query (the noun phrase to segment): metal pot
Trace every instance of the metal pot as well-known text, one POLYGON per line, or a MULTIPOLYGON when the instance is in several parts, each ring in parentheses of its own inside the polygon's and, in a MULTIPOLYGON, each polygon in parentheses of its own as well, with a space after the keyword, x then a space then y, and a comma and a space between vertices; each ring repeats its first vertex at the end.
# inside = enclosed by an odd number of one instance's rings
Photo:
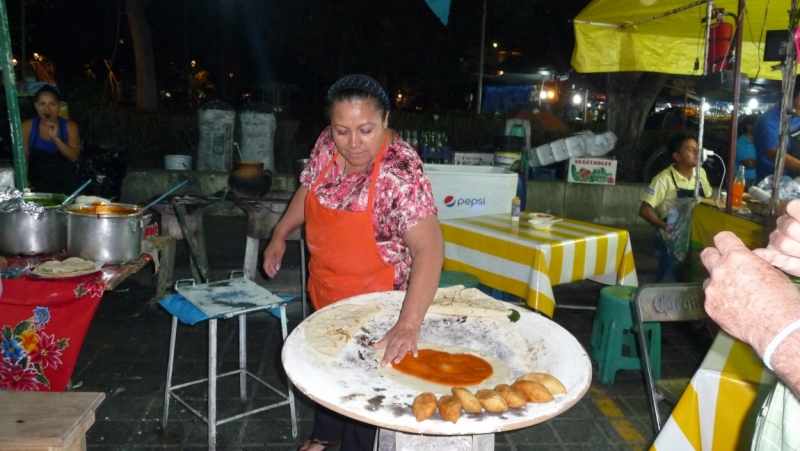
POLYGON ((112 264, 117 264, 138 259, 141 254, 141 245, 144 230, 152 215, 143 215, 137 212, 141 207, 130 204, 112 203, 100 210, 88 204, 75 204, 65 207, 61 210, 67 215, 67 246, 69 255, 92 261, 101 261, 112 264), (114 209, 127 211, 119 214, 115 213, 114 209))
MULTIPOLYGON (((45 207, 43 216, 38 220, 33 216, 23 212, 5 213, 0 213, 0 254, 12 256, 17 255, 33 255, 47 253, 53 253, 63 250, 67 245, 67 235, 66 218, 59 213, 61 206, 45 207)), ((22 195, 24 199, 37 198, 59 198, 63 199, 66 197, 60 194, 40 193, 30 193, 22 195)))

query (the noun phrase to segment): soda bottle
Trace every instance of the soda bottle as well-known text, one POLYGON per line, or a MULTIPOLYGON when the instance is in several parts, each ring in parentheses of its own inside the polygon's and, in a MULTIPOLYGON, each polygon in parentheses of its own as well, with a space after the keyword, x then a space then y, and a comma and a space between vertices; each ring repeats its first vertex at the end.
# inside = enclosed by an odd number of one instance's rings
POLYGON ((512 221, 519 221, 521 212, 521 201, 520 197, 514 197, 512 200, 511 217, 512 221))
POLYGON ((745 169, 743 165, 740 165, 735 176, 731 194, 732 198, 732 206, 742 206, 742 197, 744 192, 745 178, 745 169))

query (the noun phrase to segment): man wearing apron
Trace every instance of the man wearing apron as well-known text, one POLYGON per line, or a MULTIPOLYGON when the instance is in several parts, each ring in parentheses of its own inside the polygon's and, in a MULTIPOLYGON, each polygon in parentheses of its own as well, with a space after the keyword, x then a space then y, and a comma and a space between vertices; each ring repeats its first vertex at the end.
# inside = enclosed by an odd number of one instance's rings
MULTIPOLYGON (((388 128, 389 98, 375 80, 362 75, 352 75, 340 79, 328 90, 330 125, 319 137, 308 164, 300 177, 301 185, 280 222, 275 227, 272 238, 264 253, 264 270, 271 278, 278 272, 285 247, 285 237, 305 222, 308 247, 311 257, 309 264, 309 292, 316 310, 344 299, 377 291, 407 290, 397 323, 374 347, 387 349, 382 365, 398 362, 410 351, 416 356, 420 325, 438 287, 444 256, 444 247, 430 185, 418 155, 409 145, 388 128)), ((331 410, 317 405, 312 436, 299 447, 297 451, 321 451, 339 445, 342 451, 372 450, 376 428, 343 416, 331 410)))
MULTIPOLYGON (((693 198, 696 182, 695 174, 699 148, 693 135, 685 131, 680 131, 670 138, 667 145, 668 152, 672 154, 675 163, 671 165, 653 178, 649 186, 641 196, 640 216, 656 228, 656 248, 660 252, 658 268, 656 278, 657 283, 679 282, 684 268, 683 262, 675 260, 669 256, 664 239, 667 222, 668 210, 666 200, 677 198, 693 198)), ((708 197, 713 193, 704 170, 700 167, 700 197, 708 197)))

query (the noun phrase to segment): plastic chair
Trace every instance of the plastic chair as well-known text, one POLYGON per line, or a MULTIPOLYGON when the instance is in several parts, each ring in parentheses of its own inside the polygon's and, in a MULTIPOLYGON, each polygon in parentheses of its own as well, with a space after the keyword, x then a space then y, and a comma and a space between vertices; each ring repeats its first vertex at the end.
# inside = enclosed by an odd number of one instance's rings
MULTIPOLYGON (((615 285, 602 288, 600 294, 591 334, 589 354, 598 364, 598 380, 604 384, 612 384, 617 371, 623 369, 642 370, 642 365, 633 328, 634 324, 631 312, 632 297, 638 288, 630 286, 615 285), (629 351, 627 356, 623 352, 626 347, 629 351)), ((653 365, 653 371, 656 379, 660 378, 661 330, 659 324, 649 324, 644 327, 649 343, 649 351, 653 365)))
POLYGON ((439 288, 443 288, 458 285, 462 285, 466 288, 478 288, 480 283, 477 277, 464 272, 454 271, 442 271, 439 284, 439 288))
MULTIPOLYGON (((653 323, 703 320, 708 317, 704 309, 705 294, 701 284, 660 284, 646 285, 639 288, 635 294, 632 306, 632 311, 637 330, 647 329, 648 323, 653 323)), ((663 423, 658 407, 658 402, 663 400, 675 405, 689 384, 690 379, 655 380, 652 368, 652 356, 645 347, 645 337, 638 333, 647 390, 654 430, 656 434, 661 430, 663 423)))

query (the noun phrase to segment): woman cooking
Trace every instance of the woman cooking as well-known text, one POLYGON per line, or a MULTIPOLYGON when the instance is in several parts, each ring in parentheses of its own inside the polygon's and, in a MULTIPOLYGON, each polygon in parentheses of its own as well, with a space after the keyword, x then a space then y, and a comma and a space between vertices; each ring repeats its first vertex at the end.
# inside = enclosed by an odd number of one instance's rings
MULTIPOLYGON (((315 308, 319 309, 343 299, 371 292, 395 290, 407 290, 397 323, 374 347, 387 349, 381 365, 398 362, 410 351, 416 356, 420 325, 437 289, 444 257, 443 240, 429 181, 415 151, 388 128, 389 100, 383 89, 375 80, 363 75, 349 75, 337 81, 328 91, 328 113, 332 124, 318 137, 310 161, 300 178, 301 184, 282 219, 275 227, 272 239, 264 253, 264 270, 271 278, 278 272, 285 249, 285 237, 304 223, 310 255, 308 288, 315 308)), ((299 447, 298 451, 321 451, 341 443, 341 451, 372 450, 375 428, 340 415, 318 405, 315 412, 314 428, 311 438, 299 447)))
POLYGON ((81 184, 77 174, 77 162, 80 156, 80 140, 78 126, 74 121, 69 121, 59 116, 61 102, 57 89, 46 85, 37 91, 34 102, 37 116, 22 123, 23 146, 28 167, 29 184, 36 192, 72 194, 81 184))

